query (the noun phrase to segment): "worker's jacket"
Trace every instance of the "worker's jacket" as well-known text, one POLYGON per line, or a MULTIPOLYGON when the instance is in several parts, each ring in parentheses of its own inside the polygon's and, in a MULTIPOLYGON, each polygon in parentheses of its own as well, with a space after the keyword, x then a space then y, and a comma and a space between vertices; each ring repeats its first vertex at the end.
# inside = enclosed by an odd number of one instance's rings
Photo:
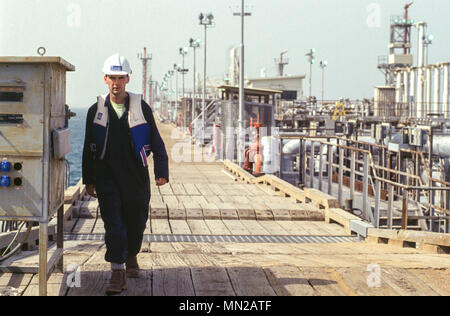
POLYGON ((137 174, 141 168, 147 169, 147 158, 153 151, 155 177, 169 180, 168 169, 168 159, 166 150, 155 123, 151 109, 147 103, 138 95, 129 93, 125 103, 126 111, 120 119, 110 104, 109 96, 98 96, 98 102, 89 109, 86 125, 86 133, 83 154, 83 184, 95 184, 96 176, 102 168, 95 164, 104 161, 112 173, 119 168, 134 168, 137 174))

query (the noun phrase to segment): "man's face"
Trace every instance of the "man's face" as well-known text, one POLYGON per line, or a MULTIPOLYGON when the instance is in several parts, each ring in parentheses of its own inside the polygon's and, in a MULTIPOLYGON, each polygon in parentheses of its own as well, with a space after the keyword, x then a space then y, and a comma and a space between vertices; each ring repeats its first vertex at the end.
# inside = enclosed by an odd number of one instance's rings
POLYGON ((129 76, 125 75, 105 75, 104 79, 106 84, 107 84, 109 89, 110 93, 116 96, 123 95, 121 94, 125 93, 126 86, 129 82, 130 80, 129 76))

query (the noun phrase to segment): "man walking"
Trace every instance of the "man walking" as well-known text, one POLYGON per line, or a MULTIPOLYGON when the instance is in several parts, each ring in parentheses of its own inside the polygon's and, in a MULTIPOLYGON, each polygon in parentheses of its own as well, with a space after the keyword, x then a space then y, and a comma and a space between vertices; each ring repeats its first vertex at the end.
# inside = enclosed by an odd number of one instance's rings
POLYGON ((105 82, 110 90, 108 95, 98 97, 97 102, 89 109, 86 122, 86 131, 82 164, 83 182, 89 195, 98 197, 101 215, 105 227, 106 261, 111 263, 112 275, 106 291, 108 295, 118 294, 126 289, 126 277, 139 278, 139 267, 136 256, 140 251, 149 211, 150 193, 150 181, 147 162, 147 157, 153 152, 155 181, 157 186, 165 185, 169 180, 168 158, 164 143, 158 131, 150 106, 138 95, 126 91, 126 86, 130 80, 131 69, 128 61, 117 53, 105 61, 103 69, 105 82))

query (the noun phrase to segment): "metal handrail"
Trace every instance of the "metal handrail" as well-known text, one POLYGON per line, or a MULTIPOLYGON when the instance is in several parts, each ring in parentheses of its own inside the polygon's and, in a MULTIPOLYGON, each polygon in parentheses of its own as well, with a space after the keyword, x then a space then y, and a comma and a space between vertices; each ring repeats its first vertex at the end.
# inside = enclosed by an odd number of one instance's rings
MULTIPOLYGON (((422 165, 424 166, 431 183, 436 182, 446 185, 446 187, 436 187, 432 186, 428 187, 406 185, 389 180, 379 176, 377 171, 381 170, 402 176, 406 176, 403 172, 396 170, 376 165, 374 161, 373 156, 370 150, 362 149, 336 143, 332 143, 328 141, 323 141, 319 139, 341 139, 349 142, 357 142, 359 141, 350 140, 334 136, 321 136, 291 135, 279 135, 279 138, 296 139, 302 139, 325 145, 332 146, 368 155, 370 163, 370 167, 375 180, 401 189, 406 191, 407 193, 412 190, 433 190, 450 191, 450 183, 437 179, 432 178, 430 171, 425 161, 423 153, 419 151, 403 150, 404 152, 415 153, 419 154, 422 159, 422 165)), ((445 214, 450 215, 450 211, 444 209, 437 205, 428 204, 428 207, 445 214)), ((368 143, 362 142, 358 143, 364 143, 370 146, 377 146, 381 147, 382 145, 368 143)), ((406 175, 415 179, 419 179, 421 178, 414 175, 406 175)), ((373 178, 372 180, 372 186, 373 184, 373 178)))

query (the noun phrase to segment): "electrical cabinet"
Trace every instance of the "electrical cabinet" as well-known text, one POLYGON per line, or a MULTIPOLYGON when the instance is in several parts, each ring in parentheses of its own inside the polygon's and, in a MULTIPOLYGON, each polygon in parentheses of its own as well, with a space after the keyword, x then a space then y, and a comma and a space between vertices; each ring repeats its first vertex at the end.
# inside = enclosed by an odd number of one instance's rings
POLYGON ((75 70, 74 66, 59 57, 0 57, 0 219, 9 220, 40 220, 48 218, 64 203, 65 163, 65 155, 70 149, 70 134, 67 124, 66 89, 66 72, 75 70))

